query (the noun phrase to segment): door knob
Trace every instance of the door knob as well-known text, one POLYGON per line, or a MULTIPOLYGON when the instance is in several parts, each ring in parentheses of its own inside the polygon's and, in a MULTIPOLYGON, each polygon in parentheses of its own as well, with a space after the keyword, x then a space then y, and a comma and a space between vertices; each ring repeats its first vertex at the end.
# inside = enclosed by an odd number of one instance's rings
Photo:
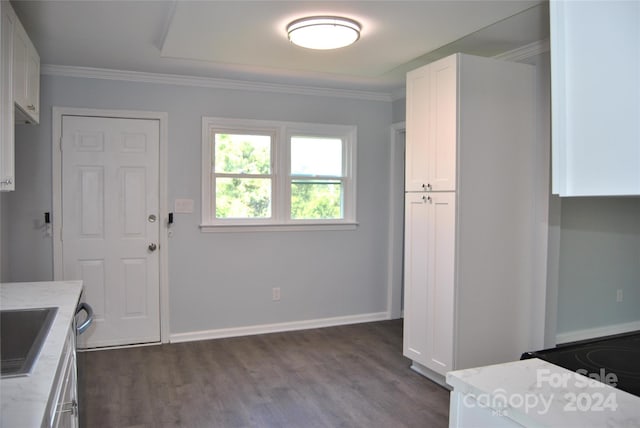
POLYGON ((156 250, 157 249, 157 245, 155 243, 151 243, 150 245, 149 243, 148 249, 152 252, 156 250))

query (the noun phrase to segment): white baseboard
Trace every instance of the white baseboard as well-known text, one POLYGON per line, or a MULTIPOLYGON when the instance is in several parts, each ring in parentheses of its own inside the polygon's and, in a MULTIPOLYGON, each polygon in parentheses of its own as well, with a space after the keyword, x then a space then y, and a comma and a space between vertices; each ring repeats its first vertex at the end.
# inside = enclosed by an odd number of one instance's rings
POLYGON ((170 342, 174 343, 194 341, 253 335, 280 332, 319 328, 342 325, 380 321, 390 319, 389 314, 384 312, 309 320, 280 323, 229 328, 170 334, 170 342))
POLYGON ((560 333, 556 335, 556 343, 560 344, 578 341, 600 337, 636 331, 640 330, 640 321, 636 321, 632 322, 588 329, 571 331, 570 332, 560 333))

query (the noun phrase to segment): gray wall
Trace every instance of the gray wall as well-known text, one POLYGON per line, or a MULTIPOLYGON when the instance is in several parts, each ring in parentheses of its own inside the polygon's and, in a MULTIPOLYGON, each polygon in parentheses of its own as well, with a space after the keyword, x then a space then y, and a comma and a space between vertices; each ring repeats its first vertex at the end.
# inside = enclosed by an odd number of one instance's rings
POLYGON ((1 256, 9 267, 4 280, 28 281, 53 279, 52 243, 42 227, 42 213, 51 210, 51 106, 163 111, 169 114, 169 204, 179 197, 196 200, 195 214, 177 214, 169 249, 170 301, 171 333, 175 333, 381 312, 387 309, 387 262, 389 178, 389 127, 392 121, 392 103, 327 97, 126 82, 44 75, 41 88, 41 122, 39 126, 20 126, 16 138, 17 191, 3 197, 2 239, 8 241, 12 251, 1 256), (214 116, 354 125, 358 125, 358 229, 353 231, 291 232, 200 233, 198 226, 200 221, 200 182, 201 116, 214 116), (281 287, 282 299, 277 303, 271 302, 271 287, 281 287))
POLYGON ((640 321, 640 198, 563 198, 562 203, 558 300, 558 333, 563 333, 636 321, 640 321), (623 302, 616 303, 616 292, 619 288, 623 290, 623 302))
POLYGON ((392 105, 392 111, 393 123, 404 122, 406 119, 406 98, 402 98, 394 101, 392 105))

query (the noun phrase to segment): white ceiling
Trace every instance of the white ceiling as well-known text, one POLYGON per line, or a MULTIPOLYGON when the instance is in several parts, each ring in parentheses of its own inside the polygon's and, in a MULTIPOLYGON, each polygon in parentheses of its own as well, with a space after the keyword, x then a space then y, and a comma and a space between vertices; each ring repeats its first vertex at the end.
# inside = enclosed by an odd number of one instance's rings
POLYGON ((486 55, 494 55, 548 37, 547 3, 535 0, 355 1, 227 1, 73 0, 13 0, 13 5, 39 52, 43 64, 100 68, 312 86, 391 92, 403 86, 406 71, 441 56, 457 51, 486 55), (311 15, 343 15, 359 21, 363 28, 360 40, 352 46, 334 51, 312 51, 289 44, 285 30, 286 24, 295 19, 311 15))

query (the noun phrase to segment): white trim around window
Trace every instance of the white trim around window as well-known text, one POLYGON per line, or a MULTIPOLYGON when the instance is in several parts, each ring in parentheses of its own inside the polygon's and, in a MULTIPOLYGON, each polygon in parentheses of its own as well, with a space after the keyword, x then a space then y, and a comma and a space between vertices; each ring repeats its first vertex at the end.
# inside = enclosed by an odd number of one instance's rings
MULTIPOLYGON (((357 127, 353 126, 207 117, 202 118, 202 210, 201 231, 210 232, 317 230, 351 230, 356 228, 356 189, 357 127), (217 182, 227 179, 262 181, 270 190, 268 203, 257 204, 263 208, 256 214, 223 214, 222 199, 216 196, 217 182), (236 135, 267 136, 271 138, 270 149, 266 155, 266 145, 262 144, 262 152, 259 167, 248 164, 241 166, 221 166, 220 162, 216 164, 216 136, 236 135), (333 166, 325 173, 305 172, 291 173, 292 156, 291 152, 292 140, 297 138, 320 142, 327 141, 333 143, 333 150, 322 154, 331 153, 329 161, 333 160, 333 166), (308 216, 291 213, 300 207, 292 202, 292 185, 301 189, 308 185, 332 188, 334 192, 333 210, 328 215, 308 216), (339 189, 339 197, 335 197, 335 189, 339 189)), ((321 170, 328 167, 317 165, 321 170)), ((265 199, 264 191, 260 196, 265 199)))

